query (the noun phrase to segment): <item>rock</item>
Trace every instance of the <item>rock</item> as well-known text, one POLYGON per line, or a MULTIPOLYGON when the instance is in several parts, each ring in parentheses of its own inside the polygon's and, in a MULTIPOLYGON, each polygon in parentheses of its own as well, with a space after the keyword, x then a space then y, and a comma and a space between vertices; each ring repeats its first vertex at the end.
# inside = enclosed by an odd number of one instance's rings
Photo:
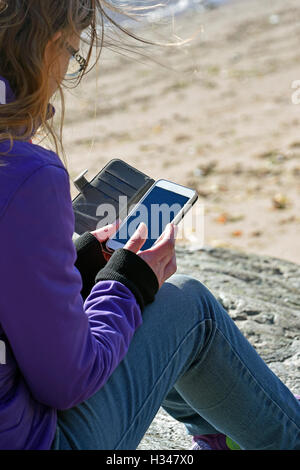
MULTIPOLYGON (((254 255, 221 248, 214 249, 208 248, 194 251, 184 247, 177 247, 177 255, 178 273, 188 274, 198 279, 208 287, 225 308, 244 334, 273 371, 294 393, 300 393, 300 266, 280 259, 254 255)), ((138 450, 148 449, 155 450, 176 450, 189 449, 191 445, 191 437, 187 435, 184 425, 178 423, 161 408, 152 423, 140 444, 138 450)))

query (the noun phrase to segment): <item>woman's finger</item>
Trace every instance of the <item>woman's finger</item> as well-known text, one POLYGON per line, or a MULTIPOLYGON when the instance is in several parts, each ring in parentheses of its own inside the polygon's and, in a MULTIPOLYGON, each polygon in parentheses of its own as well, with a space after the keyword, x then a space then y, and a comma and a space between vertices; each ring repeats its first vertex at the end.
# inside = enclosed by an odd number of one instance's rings
POLYGON ((119 219, 113 223, 99 229, 95 231, 91 232, 98 240, 99 242, 103 242, 107 240, 113 235, 115 234, 118 229, 119 226, 121 221, 119 219))

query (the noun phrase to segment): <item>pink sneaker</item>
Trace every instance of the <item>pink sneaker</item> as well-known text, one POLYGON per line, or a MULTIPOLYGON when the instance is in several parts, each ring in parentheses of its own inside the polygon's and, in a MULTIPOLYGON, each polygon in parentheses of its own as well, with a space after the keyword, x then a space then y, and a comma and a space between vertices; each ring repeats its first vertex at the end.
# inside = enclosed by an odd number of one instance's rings
POLYGON ((195 443, 191 449, 192 450, 230 450, 230 449, 227 444, 226 439, 227 439, 225 435, 220 433, 216 433, 218 434, 211 434, 194 436, 193 439, 194 443, 195 443))

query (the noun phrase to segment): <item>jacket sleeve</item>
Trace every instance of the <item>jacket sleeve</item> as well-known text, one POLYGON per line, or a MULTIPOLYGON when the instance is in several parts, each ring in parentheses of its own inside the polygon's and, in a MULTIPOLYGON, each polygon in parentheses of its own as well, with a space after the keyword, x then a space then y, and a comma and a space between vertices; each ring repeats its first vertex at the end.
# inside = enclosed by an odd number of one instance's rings
MULTIPOLYGON (((109 267, 112 277, 107 272, 94 286, 85 303, 81 295, 82 283, 80 274, 75 265, 76 251, 72 238, 74 227, 74 215, 72 207, 68 174, 63 168, 47 164, 30 176, 17 191, 0 220, 0 237, 2 248, 0 268, 1 289, 4 294, 0 296, 0 320, 22 374, 35 399, 49 406, 60 409, 70 408, 88 398, 101 388, 124 357, 135 331, 142 323, 141 309, 150 299, 143 289, 149 288, 140 284, 136 286, 134 278, 143 276, 143 272, 135 273, 131 279, 124 280, 127 284, 120 282, 126 275, 116 273, 123 261, 118 261, 124 250, 116 254, 117 264, 109 267)), ((139 256, 132 254, 136 257, 137 266, 152 274, 153 293, 158 290, 157 279, 149 266, 141 264, 139 256)))

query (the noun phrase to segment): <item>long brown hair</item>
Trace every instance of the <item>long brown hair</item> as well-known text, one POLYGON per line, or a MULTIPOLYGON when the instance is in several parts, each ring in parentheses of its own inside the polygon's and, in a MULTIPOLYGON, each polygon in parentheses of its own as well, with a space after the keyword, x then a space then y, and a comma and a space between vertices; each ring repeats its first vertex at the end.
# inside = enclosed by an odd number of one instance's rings
POLYGON ((64 104, 62 86, 58 88, 62 102, 60 133, 56 132, 52 121, 49 117, 48 88, 49 70, 45 67, 44 60, 45 49, 48 43, 59 30, 64 34, 60 39, 61 47, 69 34, 79 34, 84 30, 84 41, 87 45, 87 66, 76 81, 76 86, 82 78, 93 66, 97 61, 100 55, 104 40, 104 22, 108 21, 120 30, 138 40, 151 44, 153 42, 145 40, 126 30, 112 18, 112 11, 123 15, 132 16, 129 10, 123 11, 103 0, 0 0, 0 75, 9 81, 15 96, 15 101, 0 106, 0 141, 9 140, 12 145, 13 140, 29 140, 37 126, 51 137, 57 152, 63 151, 62 140, 62 130, 64 114, 64 104), (93 51, 96 45, 96 57, 93 51), (94 64, 90 65, 92 56, 94 64))

